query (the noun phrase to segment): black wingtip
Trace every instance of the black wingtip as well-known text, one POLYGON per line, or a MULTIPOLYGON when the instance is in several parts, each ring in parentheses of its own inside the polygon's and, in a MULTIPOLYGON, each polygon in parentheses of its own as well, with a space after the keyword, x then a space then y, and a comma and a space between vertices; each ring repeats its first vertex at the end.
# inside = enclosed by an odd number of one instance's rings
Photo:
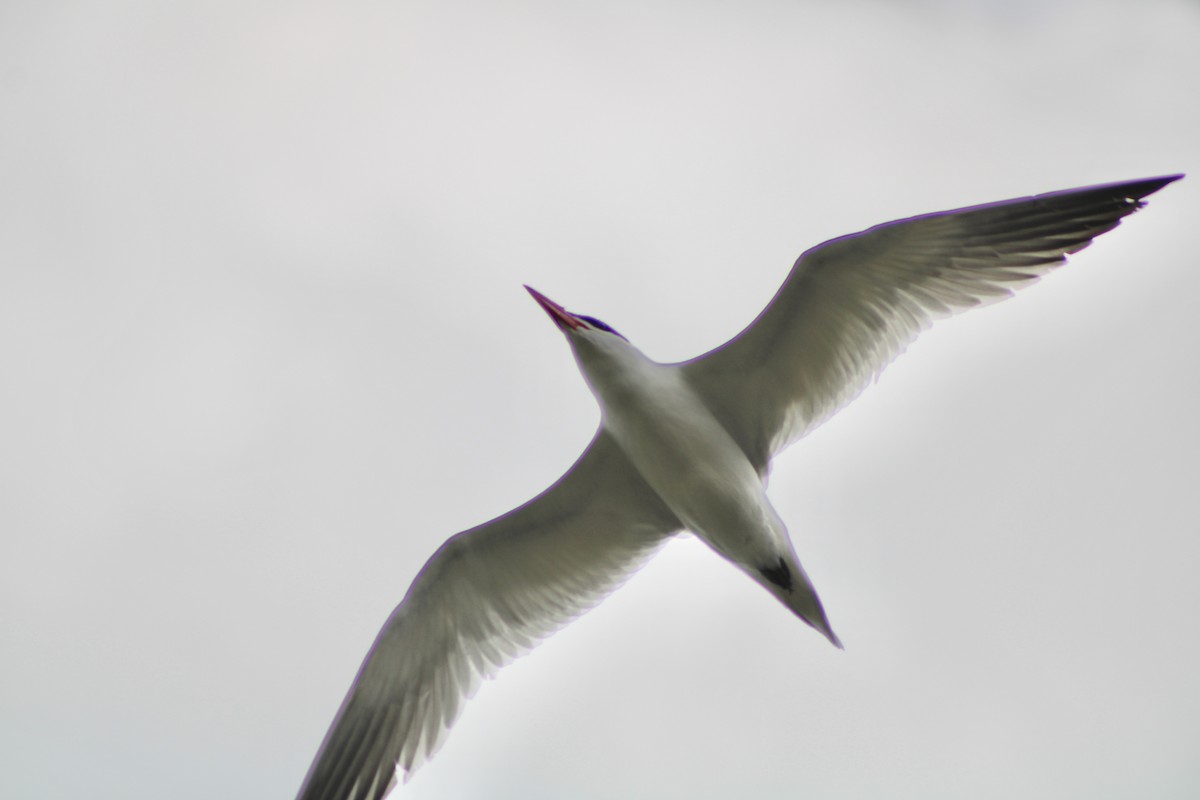
POLYGON ((1182 173, 1171 175, 1113 182, 1051 192, 1034 196, 1038 201, 1052 203, 1068 203, 1082 199, 1112 199, 1123 198, 1131 206, 1140 207, 1142 199, 1170 184, 1186 176, 1182 173))
POLYGON ((1139 200, 1159 190, 1168 185, 1185 177, 1184 173, 1175 174, 1113 184, 1113 188, 1122 187, 1131 199, 1139 200))

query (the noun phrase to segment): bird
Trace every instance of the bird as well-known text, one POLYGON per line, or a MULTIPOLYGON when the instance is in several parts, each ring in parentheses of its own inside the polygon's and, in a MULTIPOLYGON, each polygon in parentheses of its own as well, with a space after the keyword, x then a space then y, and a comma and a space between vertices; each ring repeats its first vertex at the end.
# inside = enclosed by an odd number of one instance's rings
POLYGON ((560 479, 538 496, 496 519, 452 536, 425 563, 371 646, 302 783, 297 800, 380 800, 434 754, 480 682, 600 601, 639 568, 671 537, 688 530, 835 646, 842 645, 764 487, 772 459, 859 395, 931 321, 1008 297, 1053 270, 1143 205, 1144 198, 1184 176, 1177 174, 1060 191, 902 219, 827 241, 802 253, 767 307, 736 337, 699 357, 679 363, 656 363, 601 319, 572 312, 531 287, 525 287, 562 333, 602 413, 599 428, 583 453, 560 479))

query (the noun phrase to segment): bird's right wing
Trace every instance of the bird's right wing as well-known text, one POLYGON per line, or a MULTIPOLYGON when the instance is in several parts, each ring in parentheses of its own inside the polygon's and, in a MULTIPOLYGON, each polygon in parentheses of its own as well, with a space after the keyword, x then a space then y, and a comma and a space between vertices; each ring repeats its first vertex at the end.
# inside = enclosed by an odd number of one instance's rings
POLYGON ((1143 205, 1142 199, 1182 176, 1176 175, 1057 192, 899 220, 826 242, 802 254, 772 301, 752 324, 725 345, 681 365, 686 377, 762 473, 776 453, 821 423, 853 398, 934 319, 1010 296, 1014 289, 1033 282, 1143 205))
POLYGON ((400 769, 409 774, 437 750, 465 701, 482 680, 599 601, 642 565, 681 525, 646 484, 609 435, 602 430, 568 473, 537 498, 500 518, 452 537, 431 557, 381 631, 322 744, 301 789, 298 800, 378 800, 390 790, 400 769))

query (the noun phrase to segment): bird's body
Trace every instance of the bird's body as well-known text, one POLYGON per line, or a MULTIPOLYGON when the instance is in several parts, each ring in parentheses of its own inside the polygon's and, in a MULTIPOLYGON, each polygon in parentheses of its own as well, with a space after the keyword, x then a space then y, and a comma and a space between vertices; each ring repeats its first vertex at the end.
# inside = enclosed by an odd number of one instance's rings
MULTIPOLYGON (((764 478, 692 386, 682 365, 654 363, 622 337, 581 331, 569 339, 580 369, 601 408, 602 428, 611 435, 640 475, 681 524, 717 552, 766 587, 807 622, 840 646, 828 623, 815 591, 798 561, 785 526, 766 495, 764 478)), ((530 289, 541 304, 555 306, 551 300, 530 289)))
POLYGON ((381 631, 317 754, 300 793, 300 800, 377 800, 437 750, 466 699, 483 679, 594 604, 646 561, 670 536, 687 529, 769 591, 802 620, 841 646, 764 487, 772 457, 851 401, 932 319, 1005 297, 1059 265, 1142 205, 1141 200, 1181 175, 1078 189, 901 220, 828 242, 802 254, 774 299, 752 324, 725 346, 682 364, 657 364, 600 320, 569 312, 534 290, 529 290, 564 333, 601 410, 601 426, 586 451, 558 482, 534 499, 497 519, 452 537, 431 557, 381 631))

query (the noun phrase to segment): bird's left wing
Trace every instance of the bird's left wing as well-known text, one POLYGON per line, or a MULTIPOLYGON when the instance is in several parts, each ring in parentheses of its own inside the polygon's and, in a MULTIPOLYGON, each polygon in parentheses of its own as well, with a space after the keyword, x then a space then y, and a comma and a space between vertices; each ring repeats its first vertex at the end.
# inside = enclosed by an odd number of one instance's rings
POLYGON ((772 456, 828 418, 852 399, 934 319, 1010 296, 1013 290, 1036 280, 1143 205, 1142 199, 1182 176, 1176 175, 1064 191, 921 216, 884 224, 824 243, 802 254, 773 300, 750 326, 724 346, 681 365, 685 376, 761 472, 765 472, 772 456))
POLYGON ((639 568, 680 524, 648 486, 603 429, 567 474, 534 500, 497 519, 452 537, 431 557, 381 631, 324 740, 300 791, 299 800, 378 800, 392 787, 398 768, 409 774, 437 750, 464 703, 483 679, 592 606, 639 568))

